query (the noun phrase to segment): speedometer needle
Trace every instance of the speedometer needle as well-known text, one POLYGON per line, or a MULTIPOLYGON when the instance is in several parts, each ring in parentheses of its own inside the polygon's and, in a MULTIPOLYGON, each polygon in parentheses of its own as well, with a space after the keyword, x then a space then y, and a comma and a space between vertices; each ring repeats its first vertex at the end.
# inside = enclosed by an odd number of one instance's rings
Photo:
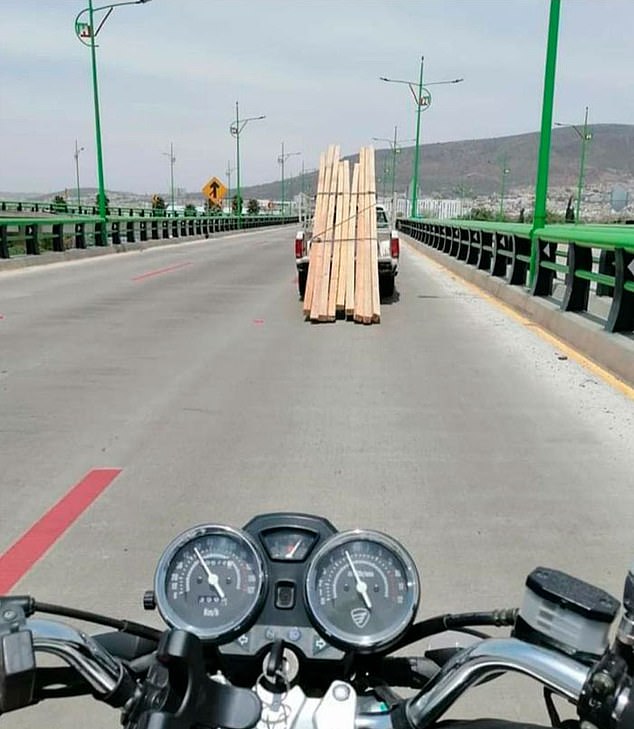
POLYGON ((219 578, 217 574, 213 573, 205 561, 203 557, 196 547, 194 550, 195 554, 202 566, 207 575, 208 583, 216 590, 218 594, 221 599, 225 599, 225 594, 220 585, 219 578))
POLYGON ((348 551, 345 552, 345 553, 355 579, 357 592, 361 595, 366 606, 370 610, 372 609, 372 605, 368 595, 368 584, 361 579, 356 568, 348 551))

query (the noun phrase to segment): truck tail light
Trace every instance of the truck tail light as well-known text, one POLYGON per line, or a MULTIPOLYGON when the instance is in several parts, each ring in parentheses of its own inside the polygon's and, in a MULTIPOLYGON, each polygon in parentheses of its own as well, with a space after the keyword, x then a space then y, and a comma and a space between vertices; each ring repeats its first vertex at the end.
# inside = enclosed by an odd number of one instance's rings
POLYGON ((399 237, 393 235, 390 239, 390 254, 392 258, 398 258, 400 255, 400 244, 399 237))
POLYGON ((297 234, 295 241, 295 258, 302 258, 304 251, 304 243, 303 234, 297 234))

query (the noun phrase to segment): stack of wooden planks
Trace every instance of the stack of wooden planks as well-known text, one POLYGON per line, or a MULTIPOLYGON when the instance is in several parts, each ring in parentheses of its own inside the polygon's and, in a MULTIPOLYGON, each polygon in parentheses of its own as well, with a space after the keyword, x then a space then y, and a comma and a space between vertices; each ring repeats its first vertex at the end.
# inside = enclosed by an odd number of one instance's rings
POLYGON ((351 178, 349 161, 340 161, 340 148, 332 144, 320 159, 317 194, 303 311, 306 318, 314 322, 334 321, 339 317, 345 317, 364 324, 380 323, 380 310, 376 216, 376 194, 374 149, 370 147, 360 149, 359 162, 354 165, 351 178))

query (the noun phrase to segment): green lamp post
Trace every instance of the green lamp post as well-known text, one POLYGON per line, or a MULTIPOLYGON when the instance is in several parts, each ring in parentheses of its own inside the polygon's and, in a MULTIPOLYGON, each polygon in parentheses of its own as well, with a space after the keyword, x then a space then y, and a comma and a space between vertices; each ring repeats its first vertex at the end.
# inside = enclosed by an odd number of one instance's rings
POLYGON ((301 152, 297 152, 285 153, 284 148, 284 143, 282 140, 281 147, 281 153, 278 157, 278 162, 281 166, 281 213, 283 217, 285 214, 285 162, 291 157, 301 155, 301 152))
POLYGON ((409 87, 415 101, 417 109, 416 120, 416 138, 411 203, 411 217, 417 217, 417 204, 420 146, 420 134, 421 112, 429 108, 431 104, 431 94, 427 87, 433 85, 439 85, 454 84, 462 82, 464 78, 459 78, 446 81, 430 82, 423 84, 424 56, 421 56, 419 79, 418 83, 410 81, 397 80, 384 77, 380 77, 380 80, 391 83, 405 84, 409 87))
POLYGON ((235 137, 236 141, 236 170, 237 174, 236 189, 236 198, 238 202, 237 206, 238 228, 241 227, 242 214, 240 172, 240 135, 247 124, 251 121, 265 119, 265 115, 240 119, 239 114, 239 104, 236 100, 236 119, 230 126, 229 130, 231 135, 235 137))
MULTIPOLYGON (((93 0, 89 0, 89 5, 76 16, 75 23, 75 32, 80 41, 91 50, 91 57, 93 90, 97 160, 98 182, 99 189, 98 198, 99 216, 105 221, 107 212, 104 177, 99 96, 98 85, 96 51, 96 37, 115 8, 127 5, 145 4, 151 0, 128 0, 124 2, 113 3, 93 8, 93 0), (108 11, 96 29, 94 29, 94 15, 101 11, 108 11), (81 19, 87 12, 88 22, 81 19)), ((100 245, 107 245, 107 240, 105 226, 102 225, 100 245)))
POLYGON ((587 142, 592 139, 592 135, 588 130, 588 108, 586 105, 585 110, 585 114, 583 127, 583 131, 579 129, 576 125, 555 122, 555 126, 561 127, 566 126, 571 127, 581 139, 580 163, 577 190, 577 195, 575 219, 575 223, 580 222, 580 212, 582 191, 584 182, 584 176, 586 149, 587 142))
POLYGON ((397 127, 395 124, 394 131, 394 135, 393 139, 372 137, 372 141, 380 141, 387 142, 390 146, 392 154, 391 187, 392 215, 392 225, 394 223, 396 212, 395 207, 395 184, 397 165, 397 157, 401 152, 403 148, 399 145, 416 141, 412 139, 402 140, 397 140, 397 127))
POLYGON ((228 180, 227 190, 227 194, 226 198, 230 201, 231 197, 231 176, 235 169, 231 165, 230 159, 227 163, 226 173, 228 180))
POLYGON ((510 173, 510 169, 507 166, 507 153, 504 153, 500 166, 500 175, 501 179, 500 186, 500 196, 499 217, 500 221, 504 220, 504 203, 506 183, 506 176, 510 173))
POLYGON ((544 79, 541 126, 535 192, 535 204, 533 220, 531 231, 531 251, 529 269, 529 279, 531 289, 535 280, 537 271, 537 250, 538 242, 534 232, 546 225, 546 210, 552 123, 557 52, 558 48, 558 36, 561 0, 551 0, 549 16, 549 24, 544 79))
POLYGON ((163 152, 163 155, 169 157, 170 165, 170 187, 171 203, 172 215, 175 216, 175 206, 174 183, 174 166, 176 159, 174 153, 173 143, 170 143, 170 152, 163 152))
POLYGON ((81 195, 80 180, 79 157, 81 152, 85 150, 83 146, 79 148, 77 140, 75 140, 75 149, 74 156, 75 160, 76 176, 77 203, 78 208, 78 212, 81 212, 81 195))

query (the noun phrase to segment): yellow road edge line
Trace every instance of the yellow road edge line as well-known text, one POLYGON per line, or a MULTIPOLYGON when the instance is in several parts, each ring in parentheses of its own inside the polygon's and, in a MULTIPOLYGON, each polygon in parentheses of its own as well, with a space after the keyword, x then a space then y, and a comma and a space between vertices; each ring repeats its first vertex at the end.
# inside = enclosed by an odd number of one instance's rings
POLYGON ((601 379, 606 383, 630 399, 634 400, 634 388, 551 333, 507 304, 465 278, 461 274, 451 270, 427 255, 415 245, 407 241, 403 241, 411 250, 442 271, 458 278, 460 282, 475 293, 481 298, 499 309, 511 318, 528 328, 568 357, 601 379))

